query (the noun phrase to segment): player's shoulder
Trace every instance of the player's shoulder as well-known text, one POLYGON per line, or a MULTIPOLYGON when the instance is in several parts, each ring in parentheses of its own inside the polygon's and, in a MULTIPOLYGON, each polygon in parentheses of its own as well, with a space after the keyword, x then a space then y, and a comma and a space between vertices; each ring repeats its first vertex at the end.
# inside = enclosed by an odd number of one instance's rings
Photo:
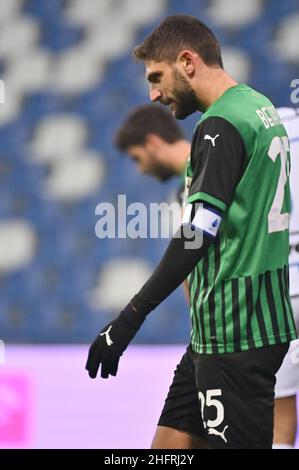
POLYGON ((242 127, 260 127, 260 122, 259 113, 261 114, 270 115, 271 119, 275 119, 276 111, 271 101, 264 95, 245 84, 239 84, 226 90, 221 97, 212 104, 206 111, 202 117, 202 121, 211 117, 221 117, 231 123, 237 128, 242 127))
POLYGON ((233 122, 248 120, 248 115, 251 111, 259 107, 271 105, 271 103, 268 98, 245 84, 238 84, 238 85, 228 88, 221 97, 216 100, 206 111, 202 117, 202 121, 210 117, 215 116, 221 117, 233 122))
POLYGON ((212 116, 200 121, 195 129, 192 142, 191 153, 193 153, 194 146, 202 145, 204 148, 206 143, 212 144, 212 149, 216 152, 222 148, 221 142, 223 143, 229 141, 232 143, 234 142, 239 143, 241 140, 241 136, 236 126, 227 119, 223 117, 219 116, 212 116))
POLYGON ((280 116, 282 120, 294 120, 299 119, 299 108, 287 107, 279 107, 278 106, 277 111, 280 116))
POLYGON ((285 107, 281 107, 276 109, 281 119, 283 124, 287 131, 290 140, 299 138, 299 108, 285 107))

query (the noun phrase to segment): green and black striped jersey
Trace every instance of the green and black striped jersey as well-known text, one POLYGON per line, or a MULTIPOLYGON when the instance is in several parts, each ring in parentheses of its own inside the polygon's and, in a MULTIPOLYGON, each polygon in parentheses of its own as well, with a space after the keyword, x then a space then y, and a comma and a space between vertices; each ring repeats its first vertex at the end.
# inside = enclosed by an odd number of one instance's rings
POLYGON ((289 221, 290 203, 289 180, 290 159, 288 137, 275 109, 267 98, 244 84, 240 84, 227 90, 203 115, 194 132, 190 157, 186 170, 187 203, 200 202, 208 203, 221 213, 223 218, 215 242, 188 277, 191 301, 191 317, 192 323, 191 342, 194 352, 211 354, 241 351, 288 341, 297 338, 289 295, 288 277, 289 221))

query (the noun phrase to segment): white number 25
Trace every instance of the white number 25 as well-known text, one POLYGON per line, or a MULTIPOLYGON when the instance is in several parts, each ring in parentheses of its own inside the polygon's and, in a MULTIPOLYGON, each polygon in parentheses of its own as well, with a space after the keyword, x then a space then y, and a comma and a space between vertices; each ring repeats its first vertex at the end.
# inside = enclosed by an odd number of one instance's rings
POLYGON ((287 158, 287 154, 289 151, 289 142, 287 137, 279 137, 277 136, 273 138, 268 151, 268 156, 274 163, 279 154, 281 161, 281 168, 277 188, 270 211, 268 215, 268 232, 271 233, 281 231, 288 229, 289 223, 289 213, 281 213, 284 197, 284 191, 289 172, 289 167, 287 158))
POLYGON ((206 391, 206 401, 203 392, 198 392, 198 396, 201 403, 201 411, 202 419, 204 427, 216 427, 220 425, 224 419, 224 408, 222 403, 217 399, 212 397, 223 395, 221 389, 211 389, 206 391), (207 407, 214 406, 216 409, 216 418, 213 420, 208 420, 206 424, 204 417, 204 409, 206 405, 207 407))

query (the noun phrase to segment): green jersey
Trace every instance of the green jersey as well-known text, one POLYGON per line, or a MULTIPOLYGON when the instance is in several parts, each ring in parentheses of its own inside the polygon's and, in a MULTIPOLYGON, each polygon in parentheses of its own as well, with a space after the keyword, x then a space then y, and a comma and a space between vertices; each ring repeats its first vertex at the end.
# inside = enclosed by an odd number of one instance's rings
POLYGON ((290 162, 289 145, 287 134, 274 107, 267 98, 244 84, 240 84, 229 89, 204 113, 195 130, 192 143, 191 154, 186 171, 187 203, 202 202, 208 205, 221 215, 222 221, 215 241, 188 277, 191 302, 191 315, 192 325, 191 342, 194 352, 211 354, 241 351, 288 341, 297 338, 289 295, 288 278, 289 223, 290 203, 289 178, 290 162))

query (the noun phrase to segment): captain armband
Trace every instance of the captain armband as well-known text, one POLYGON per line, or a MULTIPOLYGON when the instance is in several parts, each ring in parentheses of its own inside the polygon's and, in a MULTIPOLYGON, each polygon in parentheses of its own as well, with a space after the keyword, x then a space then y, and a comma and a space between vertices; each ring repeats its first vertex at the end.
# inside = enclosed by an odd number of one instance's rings
POLYGON ((218 214, 215 209, 210 207, 206 207, 201 203, 193 203, 191 204, 187 204, 186 208, 185 208, 182 220, 182 226, 189 225, 194 229, 197 229, 203 232, 203 234, 210 238, 214 239, 216 237, 219 227, 223 218, 218 214))

